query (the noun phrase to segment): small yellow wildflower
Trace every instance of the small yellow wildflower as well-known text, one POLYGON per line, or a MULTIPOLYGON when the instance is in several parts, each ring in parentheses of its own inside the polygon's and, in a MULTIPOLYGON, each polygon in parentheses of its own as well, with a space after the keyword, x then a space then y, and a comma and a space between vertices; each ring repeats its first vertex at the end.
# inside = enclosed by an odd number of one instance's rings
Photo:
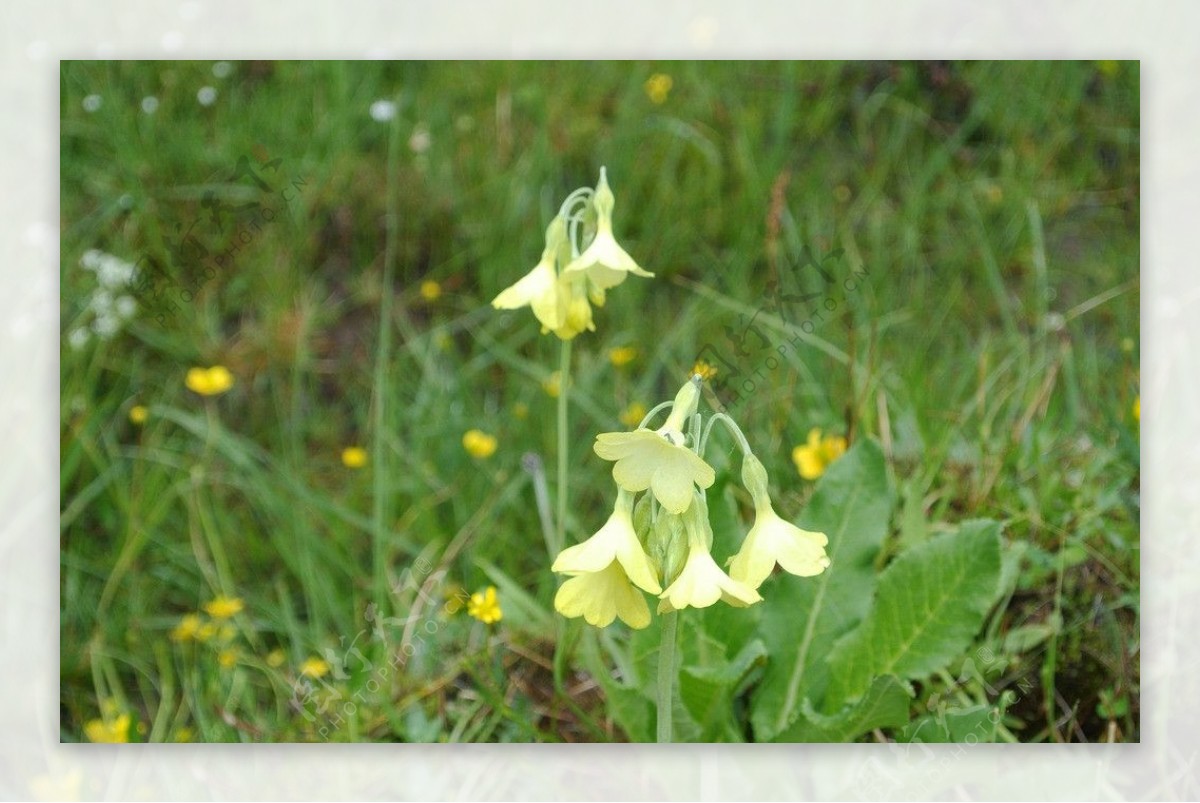
POLYGON ((148 409, 142 405, 134 405, 129 411, 129 420, 136 425, 141 425, 148 419, 148 409))
POLYGON ((420 286, 420 294, 425 301, 431 303, 440 298, 442 291, 441 285, 437 281, 431 280, 424 280, 420 286))
POLYGON ((192 729, 186 726, 184 726, 177 729, 174 734, 172 741, 176 743, 188 743, 194 741, 194 733, 192 729))
POLYGON ((196 614, 190 613, 183 616, 175 627, 171 632, 170 636, 171 640, 178 642, 186 642, 192 640, 199 640, 198 637, 202 625, 200 617, 196 614))
POLYGON ((96 743, 127 743, 129 731, 132 720, 128 713, 123 713, 114 718, 94 719, 85 724, 85 734, 89 741, 96 743))
POLYGON ((188 371, 185 381, 187 388, 200 395, 207 396, 219 395, 229 390, 234 385, 234 378, 226 367, 219 365, 208 368, 193 367, 188 371))
POLYGON ((218 629, 215 623, 211 622, 205 622, 198 630, 195 635, 195 640, 199 642, 207 642, 218 634, 218 629))
POLYGON ((620 368, 632 362, 638 356, 638 351, 635 347, 629 346, 623 346, 615 348, 609 350, 608 354, 611 364, 615 367, 620 368))
POLYGON ((230 618, 243 610, 244 604, 242 600, 238 598, 232 598, 221 595, 204 604, 203 608, 207 613, 215 619, 225 619, 230 618))
POLYGON ((669 75, 662 73, 655 73, 648 78, 644 84, 644 90, 647 96, 654 104, 659 105, 665 103, 673 86, 673 79, 669 75))
POLYGON ((809 431, 806 444, 797 446, 793 449, 792 457, 800 476, 806 479, 813 480, 821 477, 829 465, 845 453, 847 445, 845 437, 827 434, 823 439, 819 428, 814 428, 809 431))
POLYGON ((497 438, 478 429, 472 429, 464 434, 462 441, 465 450, 473 457, 479 459, 485 459, 491 456, 497 449, 497 438))
POLYGON ((492 624, 498 622, 502 619, 502 612, 495 587, 489 585, 485 591, 472 594, 467 606, 467 611, 470 616, 486 624, 492 624))
POLYGON ((270 651, 266 658, 267 665, 273 668, 277 668, 283 665, 286 659, 285 652, 281 649, 277 648, 270 651))
POLYGON ((553 398, 558 398, 561 392, 561 371, 553 371, 547 378, 542 381, 542 387, 546 394, 553 398))
POLYGON ((368 458, 367 452, 364 448, 355 446, 345 448, 342 452, 341 458, 344 466, 348 468, 355 469, 361 468, 366 465, 368 458))
POLYGON ((632 428, 637 427, 645 417, 647 412, 645 405, 639 402, 633 402, 624 409, 619 416, 620 422, 626 426, 632 428))
POLYGON ((220 666, 225 669, 233 668, 238 663, 238 656, 236 651, 232 649, 224 649, 218 655, 218 662, 220 666))
POLYGON ((318 657, 309 657, 300 665, 300 675, 319 679, 330 672, 330 665, 324 660, 318 657))
POLYGON ((709 381, 718 374, 718 368, 702 360, 698 360, 694 365, 691 372, 693 376, 699 375, 703 381, 709 381))

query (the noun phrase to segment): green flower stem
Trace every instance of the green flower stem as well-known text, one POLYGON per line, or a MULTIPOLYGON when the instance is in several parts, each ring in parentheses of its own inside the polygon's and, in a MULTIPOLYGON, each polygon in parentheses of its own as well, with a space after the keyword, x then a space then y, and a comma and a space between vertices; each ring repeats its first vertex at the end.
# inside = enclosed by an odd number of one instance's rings
POLYGON ((566 519, 568 495, 569 464, 568 415, 568 397, 570 386, 570 376, 571 340, 561 340, 559 379, 559 390, 557 410, 557 433, 558 437, 557 460, 557 506, 556 537, 550 557, 552 561, 564 547, 566 535, 566 519))
POLYGON ((388 435, 387 374, 391 357, 392 297, 397 252, 399 203, 397 175, 400 134, 399 115, 392 122, 388 147, 386 189, 386 230, 380 310, 379 332, 375 365, 374 392, 373 451, 372 464, 373 480, 372 532, 373 600, 382 609, 386 600, 388 586, 386 545, 390 520, 387 486, 388 477, 386 444, 388 435))
POLYGON ((662 615, 661 633, 657 685, 657 743, 672 743, 672 714, 673 690, 675 675, 675 665, 676 635, 679 612, 672 611, 662 615))

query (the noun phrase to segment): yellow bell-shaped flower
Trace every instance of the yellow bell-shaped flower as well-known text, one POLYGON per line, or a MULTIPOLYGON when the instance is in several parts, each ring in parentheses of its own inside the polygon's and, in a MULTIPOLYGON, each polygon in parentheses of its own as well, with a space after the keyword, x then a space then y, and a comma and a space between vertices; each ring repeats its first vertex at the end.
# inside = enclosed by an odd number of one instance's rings
POLYGON ((556 269, 556 256, 567 235, 566 224, 561 216, 556 216, 546 230, 546 244, 540 261, 528 274, 496 296, 491 305, 497 309, 517 309, 529 305, 535 316, 547 330, 557 330, 564 326, 567 315, 569 286, 561 281, 556 269))
POLYGON ((616 241, 613 234, 611 217, 615 199, 606 179, 606 169, 602 166, 599 180, 592 201, 597 217, 595 237, 584 251, 567 265, 564 272, 568 274, 584 272, 594 285, 600 300, 596 302, 598 306, 603 304, 603 291, 620 284, 629 273, 644 277, 653 277, 653 273, 648 272, 638 266, 632 258, 616 241))
POLYGON ((699 397, 699 383, 694 380, 684 385, 677 395, 671 413, 663 427, 656 431, 641 429, 633 432, 603 433, 597 436, 594 450, 602 459, 614 461, 613 477, 620 488, 635 493, 649 489, 667 511, 674 514, 683 513, 692 502, 694 486, 706 489, 715 482, 715 470, 684 444, 683 426, 696 407, 699 397))
POLYGON ((732 578, 720 569, 711 555, 712 532, 708 522, 707 508, 702 494, 697 493, 695 500, 683 517, 688 541, 688 556, 679 575, 660 596, 659 612, 663 613, 690 607, 702 608, 710 606, 720 600, 737 607, 745 607, 760 601, 761 597, 756 590, 732 578))
POLYGON ((555 609, 564 616, 571 618, 582 616, 590 625, 604 627, 612 623, 618 617, 632 628, 639 629, 645 628, 650 622, 649 608, 643 595, 632 584, 618 560, 614 560, 600 572, 587 572, 568 579, 559 589, 554 600, 555 609))
POLYGON ((661 587, 649 560, 637 536, 632 520, 633 494, 619 489, 614 510, 605 525, 585 542, 565 549, 558 555, 552 567, 552 571, 574 575, 601 572, 616 561, 624 571, 630 581, 647 592, 655 594, 661 593, 661 587))
POLYGON ((742 475, 743 483, 752 496, 755 504, 755 521, 736 556, 730 562, 730 576, 756 590, 778 564, 786 571, 800 577, 816 576, 831 564, 824 549, 828 542, 827 536, 823 533, 804 530, 782 519, 774 510, 768 494, 767 474, 761 462, 752 453, 744 457, 742 475))

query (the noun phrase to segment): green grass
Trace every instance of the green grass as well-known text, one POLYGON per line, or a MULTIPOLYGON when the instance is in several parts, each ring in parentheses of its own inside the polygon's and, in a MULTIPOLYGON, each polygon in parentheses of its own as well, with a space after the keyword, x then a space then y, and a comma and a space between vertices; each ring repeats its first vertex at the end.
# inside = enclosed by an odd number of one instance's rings
MULTIPOLYGON (((560 631, 551 606, 554 587, 524 453, 541 454, 554 492, 555 403, 540 384, 558 365, 558 346, 525 311, 500 315, 487 302, 534 265, 558 201, 606 167, 616 195, 616 236, 657 279, 625 282, 574 344, 568 542, 588 536, 607 516, 612 480, 588 446, 631 403, 669 399, 705 343, 732 354, 725 330, 763 308, 769 281, 792 282, 801 250, 845 253, 831 264, 836 280, 864 271, 853 292, 825 291, 808 268, 798 278, 837 307, 805 335, 768 310, 755 320, 772 345, 802 337, 732 405, 794 515, 812 486, 798 477, 788 455, 812 427, 881 440, 897 500, 888 556, 970 517, 1003 520, 1017 589, 990 618, 986 636, 1007 646, 996 675, 923 683, 913 710, 938 693, 994 701, 989 689, 1024 687, 1005 724, 1020 741, 1139 739, 1139 445, 1131 407, 1139 391, 1139 65, 1068 63, 238 63, 221 79, 208 63, 64 63, 61 80, 62 333, 61 737, 75 741, 110 699, 143 727, 131 739, 436 741, 622 740, 584 660, 592 639, 574 621, 560 631), (155 264, 195 297, 169 312, 144 308, 114 340, 67 346, 96 285, 78 260, 90 248, 155 264), (228 179, 243 156, 293 197, 208 279, 196 260, 171 257, 180 230, 215 255, 236 242, 232 215, 216 227, 205 194, 234 206, 264 201, 249 179, 228 179), (176 644, 168 636, 181 617, 221 592, 246 601, 227 643, 176 644), (497 585, 506 617, 490 629, 454 609, 452 586, 473 591, 497 585), (238 380, 229 394, 204 400, 183 387, 189 366, 226 364, 238 380), (322 679, 303 712, 290 705, 302 661, 327 654, 348 664, 322 679), (493 457, 473 460, 460 441, 474 427, 499 438, 493 457), (655 71, 674 78, 667 102, 653 105, 641 85, 655 71), (340 464, 347 445, 367 446, 372 463, 357 472, 340 464), (367 109, 381 97, 399 104, 394 123, 374 122, 367 109), (606 352, 624 344, 640 350, 633 364, 615 370, 606 352), (568 672, 554 685, 554 639, 562 633, 568 672), (204 108, 195 95, 204 84, 218 88, 217 102, 204 108), (431 303, 418 290, 430 278, 444 291, 431 303), (141 428, 127 418, 133 404, 150 408, 141 428), (88 114, 81 101, 94 92, 103 104, 88 114), (160 101, 153 116, 138 107, 150 94, 160 101), (220 649, 234 650, 236 666, 220 666, 220 649)), ((762 349, 737 362, 749 374, 766 364, 762 349)))

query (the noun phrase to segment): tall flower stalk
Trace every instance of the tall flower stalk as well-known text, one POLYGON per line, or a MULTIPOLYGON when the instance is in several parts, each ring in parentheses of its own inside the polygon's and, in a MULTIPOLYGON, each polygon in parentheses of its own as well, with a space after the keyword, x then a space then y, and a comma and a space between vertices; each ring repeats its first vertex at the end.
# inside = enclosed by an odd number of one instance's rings
POLYGON ((613 462, 612 475, 618 490, 615 508, 607 523, 588 540, 564 550, 555 560, 551 570, 569 576, 555 597, 555 609, 565 617, 581 617, 592 626, 605 627, 619 618, 635 630, 649 626, 651 617, 643 592, 658 596, 657 612, 662 616, 657 691, 658 718, 657 737, 660 742, 672 741, 672 710, 678 619, 684 608, 706 608, 720 601, 735 607, 747 607, 763 600, 757 590, 777 566, 801 578, 820 574, 829 566, 824 533, 805 531, 777 515, 770 499, 768 474, 739 426, 728 414, 716 413, 705 420, 698 408, 703 377, 697 371, 670 402, 657 405, 632 432, 600 433, 593 448, 598 457, 613 462), (715 471, 703 458, 717 423, 732 436, 742 454, 741 483, 754 501, 755 519, 737 554, 727 559, 730 570, 727 574, 712 556, 713 535, 704 492, 715 480, 715 471), (668 408, 669 414, 661 426, 650 430, 649 421, 668 408))

